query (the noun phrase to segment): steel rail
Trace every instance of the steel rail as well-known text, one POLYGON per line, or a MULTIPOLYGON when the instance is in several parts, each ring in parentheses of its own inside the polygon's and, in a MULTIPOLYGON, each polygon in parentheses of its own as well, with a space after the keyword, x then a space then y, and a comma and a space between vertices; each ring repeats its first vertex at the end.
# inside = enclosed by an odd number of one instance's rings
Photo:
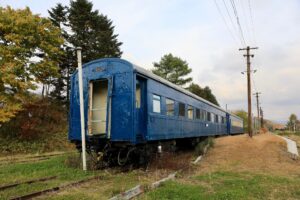
POLYGON ((1 186, 0 187, 0 191, 14 187, 15 187, 22 184, 31 184, 33 183, 46 181, 51 180, 57 178, 57 176, 50 176, 52 177, 47 177, 36 179, 31 180, 27 181, 19 182, 5 185, 1 186))
POLYGON ((60 186, 57 186, 43 190, 42 190, 35 192, 27 194, 21 196, 15 197, 10 198, 10 200, 26 200, 34 198, 40 196, 44 195, 51 192, 56 192, 63 189, 70 187, 79 185, 96 179, 101 179, 104 177, 100 176, 97 176, 89 178, 74 182, 65 184, 60 186))

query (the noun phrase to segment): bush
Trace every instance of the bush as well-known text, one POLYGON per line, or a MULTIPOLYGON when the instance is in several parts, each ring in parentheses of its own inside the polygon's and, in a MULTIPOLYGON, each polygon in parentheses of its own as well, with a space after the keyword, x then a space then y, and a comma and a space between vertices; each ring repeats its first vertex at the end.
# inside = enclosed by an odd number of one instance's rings
POLYGON ((195 148, 195 154, 198 155, 202 155, 206 152, 203 151, 205 151, 205 147, 210 148, 208 147, 212 147, 214 146, 214 142, 213 137, 208 137, 198 143, 195 148))
POLYGON ((0 152, 3 154, 20 153, 43 152, 57 150, 64 150, 74 148, 69 142, 67 138, 68 126, 67 113, 66 108, 57 102, 47 99, 37 98, 28 103, 25 104, 22 111, 18 113, 18 115, 7 123, 3 124, 0 130, 0 152))

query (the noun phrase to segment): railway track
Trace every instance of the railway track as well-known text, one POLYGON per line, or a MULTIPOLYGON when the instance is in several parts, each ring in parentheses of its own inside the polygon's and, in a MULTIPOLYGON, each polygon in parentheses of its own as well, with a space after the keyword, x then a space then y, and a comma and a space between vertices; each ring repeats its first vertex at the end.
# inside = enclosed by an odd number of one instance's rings
MULTIPOLYGON (((138 195, 160 186, 164 181, 175 178, 175 174, 191 166, 190 162, 192 157, 190 150, 185 150, 180 153, 180 155, 166 152, 165 154, 155 156, 159 160, 153 159, 153 165, 146 167, 144 172, 139 172, 138 178, 128 178, 122 173, 130 172, 132 168, 121 168, 117 167, 110 170, 105 170, 96 176, 80 180, 73 182, 67 181, 57 181, 46 183, 41 182, 57 178, 55 177, 48 177, 21 182, 0 186, 0 191, 5 190, 6 194, 5 199, 31 199, 39 197, 40 198, 46 198, 63 190, 68 194, 73 195, 75 199, 78 190, 72 187, 86 183, 90 185, 89 181, 97 179, 102 181, 94 181, 92 191, 96 190, 101 193, 103 184, 116 182, 117 188, 113 184, 111 189, 123 191, 122 193, 113 199, 119 198, 124 199, 132 195, 138 195), (17 192, 19 189, 18 185, 35 183, 36 182, 40 182, 42 189, 38 191, 32 186, 28 187, 27 194, 17 192), (138 185, 135 188, 125 191, 124 188, 129 188, 134 186, 133 182, 138 185), (124 183, 120 183, 120 178, 125 179, 124 183), (127 187, 130 180, 132 185, 133 186, 127 187), (16 187, 16 193, 12 193, 15 191, 14 187, 16 187), (166 160, 169 160, 166 165, 166 160), (9 188, 13 189, 6 191, 9 188), (167 159, 172 157, 172 159, 167 159)), ((35 156, 35 158, 41 159, 46 156, 35 156)), ((112 197, 107 195, 107 199, 112 197)), ((50 157, 58 155, 50 155, 50 157)))
POLYGON ((146 187, 140 184, 132 188, 113 197, 108 200, 128 200, 137 198, 138 196, 143 194, 147 192, 155 189, 159 187, 165 183, 166 181, 173 180, 175 179, 177 174, 186 170, 190 168, 191 166, 196 164, 202 159, 203 155, 205 155, 209 147, 209 144, 207 144, 204 148, 203 153, 204 154, 200 155, 188 165, 185 166, 180 169, 179 169, 165 177, 160 180, 153 182, 150 186, 146 187))
POLYGON ((41 196, 47 194, 51 192, 56 192, 63 189, 70 187, 76 186, 90 181, 98 179, 102 179, 104 177, 100 176, 94 176, 89 178, 77 181, 65 184, 42 190, 33 192, 31 193, 19 196, 16 196, 9 199, 12 200, 26 200, 41 196))
POLYGON ((36 179, 31 180, 27 181, 19 182, 5 185, 1 186, 0 187, 0 191, 11 188, 16 187, 22 184, 30 184, 38 182, 42 182, 50 180, 55 179, 58 177, 56 176, 50 176, 52 177, 47 177, 36 179))
POLYGON ((8 157, 2 158, 0 160, 0 165, 11 164, 22 163, 35 162, 47 160, 51 158, 52 157, 66 155, 74 153, 76 153, 76 151, 71 151, 73 152, 65 152, 61 153, 49 154, 33 156, 29 156, 13 158, 8 157))

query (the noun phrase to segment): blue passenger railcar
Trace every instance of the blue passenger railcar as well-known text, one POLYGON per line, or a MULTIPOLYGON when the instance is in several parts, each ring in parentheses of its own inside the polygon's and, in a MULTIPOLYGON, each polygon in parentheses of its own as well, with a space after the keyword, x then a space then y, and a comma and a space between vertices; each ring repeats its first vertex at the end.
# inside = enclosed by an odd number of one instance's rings
MULTIPOLYGON (((102 151, 109 146, 110 149, 121 149, 141 146, 150 143, 157 143, 163 141, 177 140, 189 138, 198 138, 204 136, 223 135, 243 132, 242 124, 242 120, 219 107, 163 79, 142 68, 134 65, 127 61, 116 58, 101 59, 90 62, 83 66, 83 84, 86 132, 86 137, 88 141, 89 147, 102 151)), ((81 136, 80 131, 80 121, 78 79, 77 71, 76 70, 71 79, 70 115, 69 122, 69 139, 74 142, 80 147, 81 136)))

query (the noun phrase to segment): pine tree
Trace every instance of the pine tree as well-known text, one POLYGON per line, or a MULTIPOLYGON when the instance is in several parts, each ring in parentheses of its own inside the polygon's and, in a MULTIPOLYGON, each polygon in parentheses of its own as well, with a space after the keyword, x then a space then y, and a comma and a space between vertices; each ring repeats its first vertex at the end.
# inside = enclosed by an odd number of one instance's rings
POLYGON ((184 86, 188 83, 192 81, 192 77, 185 77, 191 73, 192 69, 190 68, 189 67, 187 62, 178 57, 174 56, 170 53, 163 56, 159 62, 159 63, 154 62, 154 69, 151 71, 155 74, 175 84, 180 86, 184 86))
POLYGON ((67 18, 68 8, 59 3, 56 6, 49 11, 50 19, 55 26, 59 27, 63 36, 65 40, 65 43, 61 46, 61 50, 65 52, 65 54, 59 58, 59 72, 60 76, 53 80, 53 82, 55 86, 54 90, 51 92, 51 96, 63 102, 67 102, 69 98, 69 79, 70 73, 72 73, 74 69, 75 63, 76 65, 74 58, 74 52, 71 50, 67 41, 69 38, 69 36, 66 30, 68 26, 68 22, 67 18))
POLYGON ((58 3, 55 7, 48 11, 52 22, 60 28, 65 39, 65 43, 63 48, 65 52, 65 56, 61 58, 60 69, 61 77, 56 80, 56 87, 52 94, 55 98, 66 99, 68 102, 69 96, 69 91, 70 87, 69 80, 70 75, 76 68, 76 62, 75 47, 82 47, 82 55, 83 63, 96 59, 107 57, 120 57, 122 53, 119 47, 123 44, 117 40, 118 35, 114 33, 114 27, 111 20, 106 16, 99 14, 98 10, 93 11, 93 4, 87 0, 76 0, 70 2, 70 6, 64 6, 58 3))

